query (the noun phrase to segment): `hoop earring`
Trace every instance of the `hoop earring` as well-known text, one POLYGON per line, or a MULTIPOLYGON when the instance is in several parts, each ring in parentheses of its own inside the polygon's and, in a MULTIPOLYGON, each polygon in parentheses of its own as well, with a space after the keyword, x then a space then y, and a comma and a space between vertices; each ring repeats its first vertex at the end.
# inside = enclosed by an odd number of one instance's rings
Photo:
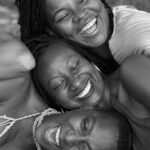
POLYGON ((93 63, 92 62, 93 65, 96 69, 97 70, 100 72, 102 71, 93 63))

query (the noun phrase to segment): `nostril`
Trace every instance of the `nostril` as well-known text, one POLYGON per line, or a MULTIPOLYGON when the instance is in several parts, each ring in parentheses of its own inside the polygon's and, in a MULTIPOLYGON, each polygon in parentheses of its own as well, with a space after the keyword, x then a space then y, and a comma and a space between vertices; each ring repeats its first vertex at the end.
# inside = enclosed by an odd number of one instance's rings
POLYGON ((87 9, 79 8, 74 15, 73 21, 76 22, 85 22, 83 21, 88 19, 87 18, 88 10, 87 9))
POLYGON ((76 90, 80 90, 81 86, 81 84, 80 80, 76 79, 78 80, 73 81, 72 80, 70 84, 70 88, 72 91, 76 90))
POLYGON ((66 140, 66 144, 69 146, 73 146, 76 142, 76 139, 74 133, 69 133, 66 137, 65 142, 66 140))

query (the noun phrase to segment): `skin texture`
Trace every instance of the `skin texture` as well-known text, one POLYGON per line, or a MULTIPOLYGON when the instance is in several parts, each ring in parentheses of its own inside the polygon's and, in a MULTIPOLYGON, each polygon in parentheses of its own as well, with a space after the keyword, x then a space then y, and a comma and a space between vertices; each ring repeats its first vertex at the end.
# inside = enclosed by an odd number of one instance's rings
POLYGON ((117 148, 117 140, 119 135, 118 130, 118 120, 121 116, 118 115, 113 112, 106 111, 102 110, 78 109, 80 110, 76 110, 64 113, 64 114, 47 117, 43 122, 42 125, 37 128, 36 132, 36 136, 38 141, 45 149, 58 150, 78 150, 80 149, 85 150, 83 149, 90 150, 100 150, 98 149, 109 150, 107 149, 116 150, 117 148), (60 126, 59 143, 59 147, 55 139, 56 131, 60 126))
POLYGON ((65 38, 66 38, 80 44, 87 46, 93 47, 97 47, 101 45, 106 41, 108 34, 108 29, 109 23, 107 11, 103 3, 99 0, 64 0, 66 1, 60 0, 46 0, 45 6, 47 15, 47 19, 48 19, 52 28, 59 34, 65 38), (87 29, 86 28, 90 21, 94 21, 94 25, 87 29))
POLYGON ((49 95, 51 95, 57 102, 59 104, 66 108, 75 108, 85 106, 94 106, 99 104, 97 103, 101 103, 101 106, 105 106, 109 108, 110 102, 104 101, 103 99, 105 95, 103 92, 104 92, 105 88, 105 84, 103 78, 104 77, 99 74, 99 72, 95 66, 70 47, 66 44, 62 42, 58 42, 56 45, 56 43, 50 46, 43 51, 45 51, 39 59, 39 61, 37 64, 38 77, 40 82, 47 91, 49 95))

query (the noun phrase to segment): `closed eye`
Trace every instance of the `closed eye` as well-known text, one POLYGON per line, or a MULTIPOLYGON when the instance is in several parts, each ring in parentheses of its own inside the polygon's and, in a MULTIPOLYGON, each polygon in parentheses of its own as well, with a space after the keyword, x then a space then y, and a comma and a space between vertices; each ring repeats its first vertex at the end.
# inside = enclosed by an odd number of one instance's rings
POLYGON ((49 83, 50 88, 54 90, 55 90, 63 86, 64 84, 65 86, 65 82, 66 82, 64 78, 62 77, 55 77, 51 79, 49 83))
POLYGON ((78 0, 78 4, 83 4, 88 0, 78 0))
POLYGON ((83 118, 82 122, 81 120, 81 133, 84 135, 86 135, 90 133, 93 127, 94 123, 95 122, 93 117, 90 116, 88 117, 83 118))
POLYGON ((74 70, 78 69, 80 62, 79 58, 76 63, 73 67, 73 71, 76 71, 74 70))
POLYGON ((88 127, 89 121, 88 117, 87 117, 83 119, 81 123, 81 131, 85 133, 87 131, 88 127))
POLYGON ((69 18, 70 16, 69 12, 65 11, 62 11, 58 12, 55 16, 55 22, 57 23, 65 20, 69 18))
POLYGON ((63 80, 59 82, 54 88, 54 90, 58 89, 60 87, 64 84, 65 80, 63 80))

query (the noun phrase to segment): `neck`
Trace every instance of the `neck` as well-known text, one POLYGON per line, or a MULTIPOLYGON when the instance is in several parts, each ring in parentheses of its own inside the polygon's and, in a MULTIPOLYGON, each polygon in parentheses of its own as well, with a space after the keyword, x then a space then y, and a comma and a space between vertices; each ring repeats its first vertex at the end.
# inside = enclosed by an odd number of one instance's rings
POLYGON ((28 114, 31 113, 29 114, 40 112, 48 108, 48 107, 44 101, 41 97, 37 92, 35 88, 33 87, 35 86, 31 86, 30 89, 30 93, 28 93, 28 102, 26 108, 28 113, 26 114, 28 114))
POLYGON ((93 48, 93 50, 94 52, 99 54, 104 60, 108 60, 108 61, 112 59, 113 59, 109 46, 109 44, 110 43, 106 42, 104 44, 96 48, 93 48))
POLYGON ((112 80, 108 78, 110 77, 105 77, 104 75, 104 92, 103 93, 104 105, 108 106, 106 107, 112 109, 113 107, 113 99, 115 98, 116 99, 117 98, 118 90, 118 83, 119 82, 115 81, 112 80))

